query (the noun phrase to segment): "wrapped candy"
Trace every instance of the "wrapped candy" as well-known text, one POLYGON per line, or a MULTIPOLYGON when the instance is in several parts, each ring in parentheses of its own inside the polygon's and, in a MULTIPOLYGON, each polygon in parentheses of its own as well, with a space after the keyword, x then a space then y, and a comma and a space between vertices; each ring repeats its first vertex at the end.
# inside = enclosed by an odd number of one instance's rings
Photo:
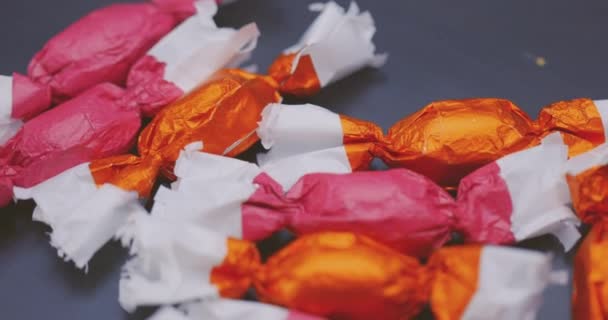
MULTIPOLYGON (((155 195, 151 215, 172 219, 184 219, 195 225, 210 228, 227 236, 253 241, 261 240, 284 227, 300 235, 323 231, 349 231, 367 235, 408 255, 426 257, 450 240, 453 232, 461 233, 465 241, 471 243, 510 244, 544 234, 555 234, 566 249, 570 249, 580 237, 577 228, 579 222, 569 206, 570 201, 563 170, 567 157, 567 149, 557 133, 546 137, 541 145, 507 156, 481 168, 462 180, 457 199, 453 199, 447 192, 424 176, 405 169, 344 174, 316 173, 309 172, 340 172, 342 168, 331 150, 286 158, 269 166, 259 166, 239 160, 201 152, 201 143, 190 144, 178 158, 174 171, 177 178, 171 189, 161 186, 155 195)), ((38 204, 33 217, 52 226, 51 242, 67 260, 73 260, 78 267, 84 267, 97 250, 124 228, 142 211, 135 194, 118 196, 120 189, 110 184, 97 188, 90 182, 92 178, 86 165, 81 165, 29 190, 16 189, 18 197, 33 197, 38 204), (99 199, 113 196, 118 200, 103 200, 113 204, 82 210, 97 205, 99 199), (76 195, 68 195, 72 189, 78 189, 76 195)))
POLYGON ((509 244, 552 232, 560 239, 566 249, 570 249, 579 238, 577 218, 568 206, 570 201, 562 168, 566 160, 567 149, 557 134, 546 138, 543 144, 502 158, 479 169, 462 180, 457 199, 453 199, 447 192, 424 176, 405 169, 359 172, 347 174, 319 173, 307 174, 309 163, 315 161, 312 167, 316 172, 322 172, 321 163, 327 163, 326 169, 333 170, 333 153, 318 152, 314 158, 291 157, 267 167, 259 167, 251 163, 196 151, 198 146, 192 145, 178 158, 175 173, 178 178, 171 189, 161 186, 154 199, 153 215, 180 217, 198 225, 209 227, 228 236, 254 241, 261 240, 284 227, 299 235, 323 231, 350 231, 368 235, 408 255, 425 257, 450 240, 453 231, 461 233, 465 242, 497 244, 509 244), (286 190, 276 181, 289 180, 298 175, 302 176, 294 184, 288 183, 286 190))
POLYGON ((570 157, 581 153, 605 142, 604 123, 608 117, 608 100, 595 101, 584 99, 558 102, 543 108, 537 121, 533 121, 521 110, 510 101, 501 99, 479 98, 480 99, 448 100, 431 103, 419 111, 394 124, 385 137, 378 126, 372 123, 336 114, 312 105, 304 105, 297 109, 277 104, 265 111, 258 133, 264 146, 272 150, 258 160, 263 163, 273 161, 282 157, 340 146, 343 150, 341 157, 350 165, 351 171, 367 168, 374 157, 379 157, 391 167, 404 167, 423 174, 446 188, 455 188, 462 177, 478 168, 507 154, 537 145, 543 136, 556 131, 560 132, 569 148, 570 157))
POLYGON ((77 164, 97 158, 111 155, 129 150, 142 122, 139 108, 129 108, 122 98, 124 90, 109 83, 96 86, 73 99, 28 121, 6 145, 0 148, 0 186, 0 205, 5 205, 11 201, 13 184, 26 187, 35 185, 77 164))
POLYGON ((429 300, 437 319, 485 318, 502 319, 533 319, 538 308, 544 287, 555 279, 551 272, 551 259, 545 255, 518 249, 474 246, 443 248, 432 256, 426 266, 422 266, 415 258, 401 254, 367 237, 347 232, 329 232, 306 235, 296 240, 269 258, 264 265, 260 265, 258 252, 251 243, 230 238, 226 240, 216 233, 181 220, 142 215, 138 217, 125 237, 132 237, 132 251, 135 256, 126 264, 119 286, 119 301, 126 310, 133 310, 136 306, 173 304, 194 299, 209 301, 218 297, 238 298, 253 285, 260 300, 308 313, 330 318, 351 319, 408 319, 416 315, 429 300))
MULTIPOLYGON (((62 243, 59 239, 70 239, 71 235, 54 235, 63 233, 72 234, 74 224, 81 224, 80 230, 85 229, 89 222, 117 218, 115 208, 99 206, 93 211, 82 212, 78 209, 86 205, 95 197, 97 186, 108 184, 123 189, 125 193, 136 191, 142 197, 149 196, 159 174, 173 179, 173 166, 183 148, 192 142, 205 141, 205 151, 228 156, 236 155, 248 148, 258 140, 256 131, 262 110, 270 103, 280 101, 279 89, 280 83, 275 80, 275 76, 263 76, 236 69, 225 69, 214 74, 210 80, 181 99, 162 109, 140 134, 138 141, 138 155, 122 155, 93 161, 72 168, 31 188, 15 188, 15 196, 19 199, 34 199, 38 205, 33 218, 52 225, 51 243, 59 248, 60 253, 75 261, 78 266, 83 267, 94 252, 74 256, 66 247, 80 246, 81 241, 87 241, 88 236, 95 238, 94 243, 111 238, 115 230, 102 228, 92 233, 78 233, 85 238, 72 243, 62 243), (78 197, 64 195, 55 191, 78 189, 78 197)), ((345 33, 353 36, 344 38, 349 46, 370 48, 370 38, 375 30, 368 12, 361 14, 353 4, 347 13, 331 1, 324 6, 322 18, 327 10, 335 13, 332 17, 340 21, 320 29, 327 35, 345 33)), ((355 62, 348 64, 323 64, 311 59, 315 64, 316 73, 320 73, 318 65, 330 68, 338 68, 333 71, 342 77, 355 70, 355 62)), ((358 56, 356 63, 358 68, 374 65, 380 58, 371 53, 364 62, 358 56)), ((129 217, 126 213, 123 218, 108 224, 118 225, 129 217)), ((332 44, 336 49, 347 44, 337 43, 332 44)), ((315 39, 324 39, 320 33, 315 39)), ((349 61, 349 55, 342 58, 349 61)))
POLYGON ((574 262, 573 319, 579 320, 586 319, 608 319, 604 306, 608 302, 606 292, 606 285, 608 277, 603 266, 606 259, 608 244, 607 231, 608 195, 607 191, 608 179, 608 144, 604 144, 568 161, 568 184, 570 188, 573 207, 581 220, 586 223, 592 225, 591 230, 585 238, 578 250, 574 262))
POLYGON ((573 296, 572 307, 572 318, 576 320, 597 319, 608 319, 608 314, 604 306, 608 303, 607 287, 608 279, 604 266, 608 252, 608 235, 607 230, 608 224, 604 221, 600 221, 593 226, 578 250, 574 260, 573 296))
POLYGON ((13 138, 0 148, 0 162, 3 166, 0 173, 0 206, 8 203, 12 196, 11 186, 30 187, 38 184, 77 164, 128 152, 134 143, 140 128, 142 116, 153 114, 162 107, 190 91, 199 83, 205 82, 216 70, 242 62, 248 58, 259 34, 254 23, 237 30, 216 27, 212 18, 218 8, 212 0, 197 1, 198 13, 187 20, 161 40, 148 54, 136 63, 129 76, 130 87, 125 90, 109 83, 100 84, 25 123, 13 138))
POLYGON ((11 77, 0 77, 0 145, 11 138, 22 124, 22 120, 28 120, 51 106, 51 101, 62 102, 100 83, 108 82, 120 85, 124 84, 131 65, 161 38, 170 31, 187 15, 193 12, 192 0, 156 0, 160 5, 152 3, 115 4, 94 11, 74 23, 48 41, 29 63, 27 77, 16 73, 11 77))
POLYGON ((215 299, 194 303, 190 303, 183 305, 178 309, 170 307, 163 307, 147 320, 198 320, 202 319, 209 320, 255 320, 259 319, 270 320, 321 320, 322 318, 306 314, 293 310, 289 310, 279 307, 262 303, 227 299, 215 299))
POLYGON ((605 143, 594 149, 569 160, 566 166, 568 175, 567 179, 571 195, 572 203, 576 213, 583 222, 593 225, 580 246, 574 260, 574 282, 572 312, 573 319, 579 320, 586 319, 608 319, 608 315, 604 306, 608 301, 607 289, 606 285, 608 278, 604 266, 608 251, 607 231, 608 195, 607 191, 608 183, 608 144, 605 143))
POLYGON ((383 66, 387 58, 387 54, 375 55, 375 46, 371 40, 375 32, 374 20, 368 11, 361 13, 355 2, 351 2, 347 11, 332 1, 324 4, 318 3, 310 4, 310 10, 321 12, 317 18, 305 33, 297 44, 285 50, 270 67, 269 72, 280 84, 280 91, 298 96, 309 96, 331 83, 341 79, 367 65, 375 67, 383 66))

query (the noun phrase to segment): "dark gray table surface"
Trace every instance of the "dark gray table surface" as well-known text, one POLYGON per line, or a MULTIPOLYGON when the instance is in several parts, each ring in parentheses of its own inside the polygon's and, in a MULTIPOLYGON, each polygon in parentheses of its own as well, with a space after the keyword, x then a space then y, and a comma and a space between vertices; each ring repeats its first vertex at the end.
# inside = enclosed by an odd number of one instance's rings
MULTIPOLYGON (((480 97, 502 97, 511 99, 534 117, 542 106, 557 100, 579 97, 608 98, 608 45, 605 36, 608 29, 608 1, 526 0, 424 0, 379 1, 360 0, 360 7, 371 10, 376 20, 378 30, 375 41, 379 50, 390 52, 390 60, 380 71, 366 70, 327 88, 310 101, 342 113, 374 121, 387 128, 399 119, 434 100, 449 98, 480 97), (543 57, 547 64, 541 67, 535 61, 537 57, 543 57)), ((115 244, 106 246, 93 260, 86 275, 60 260, 48 243, 47 227, 31 221, 32 204, 26 203, 0 210, 0 319, 142 319, 152 310, 143 310, 129 316, 117 304, 118 282, 121 266, 127 255, 115 244)), ((0 4, 0 74, 8 74, 14 71, 24 72, 29 60, 45 41, 70 23, 93 9, 117 1, 105 0, 22 0, 16 1, 2 0, 0 4)), ((309 1, 283 0, 242 0, 222 8, 216 20, 220 26, 239 26, 252 21, 258 22, 262 35, 252 61, 265 69, 282 49, 294 43, 315 15, 306 11, 309 1)), ((570 286, 549 288, 539 319, 570 319, 570 286)), ((556 266, 571 269, 571 257, 562 253, 553 238, 546 237, 529 242, 526 246, 556 252, 556 266)), ((266 249, 276 247, 276 242, 266 241, 266 249)))

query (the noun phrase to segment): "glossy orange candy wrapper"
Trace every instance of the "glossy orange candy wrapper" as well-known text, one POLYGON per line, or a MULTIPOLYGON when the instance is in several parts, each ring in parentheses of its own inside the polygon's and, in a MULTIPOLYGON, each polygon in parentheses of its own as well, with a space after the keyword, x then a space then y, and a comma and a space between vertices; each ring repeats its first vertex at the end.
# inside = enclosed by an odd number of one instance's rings
POLYGON ((608 270, 605 266, 608 259, 608 223, 604 222, 599 222, 593 226, 590 232, 586 237, 579 249, 576 255, 574 264, 573 293, 573 319, 578 320, 586 320, 591 319, 595 320, 608 319, 608 270))
MULTIPOLYGON (((217 72, 209 81, 180 100, 164 108, 146 127, 139 136, 138 143, 139 156, 131 155, 124 155, 93 161, 89 166, 97 184, 111 183, 124 189, 136 191, 143 197, 148 197, 160 171, 168 178, 172 178, 172 167, 182 149, 187 145, 196 141, 204 141, 204 152, 229 156, 235 156, 246 150, 259 140, 255 131, 262 111, 267 104, 280 101, 279 87, 284 88, 282 92, 290 93, 300 87, 292 84, 307 77, 317 79, 311 63, 301 63, 307 60, 306 56, 301 58, 293 77, 283 72, 277 73, 284 68, 290 68, 294 56, 280 56, 271 69, 271 76, 263 76, 236 69, 228 69, 217 72), (290 89, 285 88, 284 83, 290 83, 290 89), (273 78, 278 78, 281 82, 277 82, 273 78)), ((302 89, 312 94, 319 88, 302 89)), ((309 79, 303 85, 316 82, 309 79)))
MULTIPOLYGON (((434 253, 426 265, 422 265, 416 258, 404 255, 368 237, 348 232, 327 232, 304 235, 282 249, 262 264, 253 243, 234 239, 223 240, 223 236, 175 219, 158 218, 153 227, 141 227, 135 237, 135 255, 121 282, 120 302, 129 309, 139 305, 177 303, 176 295, 185 299, 222 297, 237 298, 242 297, 250 286, 254 286, 259 300, 330 319, 409 319, 417 315, 429 303, 437 319, 444 320, 490 316, 495 320, 524 318, 534 314, 539 307, 543 289, 550 281, 551 259, 543 254, 521 249, 486 246, 464 246, 443 248, 434 253), (208 283, 201 282, 199 292, 190 284, 206 277, 210 279, 208 283), (190 243, 196 239, 201 243, 190 243)), ((157 218, 146 216, 145 220, 151 221, 157 218)))
POLYGON ((258 297, 263 301, 286 306, 311 313, 341 319, 406 319, 418 314, 429 299, 432 278, 431 273, 422 266, 416 258, 403 255, 368 238, 349 233, 323 233, 302 237, 269 259, 265 266, 257 272, 254 283, 258 297))
POLYGON ((584 223, 591 224, 607 221, 608 215, 608 143, 605 143, 593 149, 568 160, 565 168, 571 201, 577 215, 584 223))
POLYGON ((573 206, 579 218, 585 223, 591 225, 591 229, 578 249, 574 262, 573 319, 579 320, 588 319, 608 319, 608 270, 605 266, 608 258, 608 144, 605 143, 594 149, 569 160, 566 168, 568 185, 573 206))
MULTIPOLYGON (((532 292, 540 293, 546 284, 550 270, 550 261, 541 254, 506 248, 474 246, 446 247, 435 252, 426 265, 421 265, 416 258, 404 255, 365 236, 346 232, 327 232, 302 236, 270 258, 254 275, 253 284, 260 300, 332 319, 409 319, 419 314, 425 305, 430 303, 434 315, 438 320, 460 319, 467 313, 475 318, 489 314, 501 315, 501 308, 510 309, 511 315, 524 314, 532 309, 503 301, 500 292, 492 292, 494 301, 474 296, 483 294, 483 290, 506 290, 509 285, 518 281, 507 281, 508 285, 487 282, 482 272, 496 278, 507 278, 515 274, 508 265, 502 270, 488 270, 488 266, 502 257, 519 268, 546 272, 547 279, 531 279, 532 292), (476 314, 483 309, 486 314, 476 314)), ((523 292, 510 291, 510 298, 523 292)), ((527 277, 524 272, 517 276, 527 277)))
POLYGON ((125 155, 108 158, 91 162, 90 169, 97 184, 111 183, 124 189, 138 191, 141 196, 148 197, 161 169, 170 178, 173 165, 183 147, 194 141, 205 141, 205 151, 230 156, 238 154, 245 150, 258 140, 255 132, 261 111, 269 103, 279 101, 280 97, 276 89, 278 84, 271 78, 249 73, 241 70, 230 69, 219 71, 210 81, 178 101, 164 108, 146 127, 139 136, 138 145, 139 156, 125 155))
POLYGON ((576 175, 570 174, 567 177, 573 205, 576 212, 580 219, 585 223, 593 224, 601 221, 605 221, 608 216, 608 166, 604 165, 599 165, 588 169, 576 175))
POLYGON ((537 145, 545 135, 555 131, 561 131, 571 156, 584 152, 605 141, 601 117, 592 100, 580 99, 552 104, 542 110, 537 121, 532 121, 529 116, 510 101, 502 99, 479 98, 481 99, 448 100, 431 103, 419 111, 398 122, 389 131, 384 144, 373 151, 390 166, 404 167, 424 174, 443 186, 454 187, 462 177, 480 167, 505 155, 537 145))

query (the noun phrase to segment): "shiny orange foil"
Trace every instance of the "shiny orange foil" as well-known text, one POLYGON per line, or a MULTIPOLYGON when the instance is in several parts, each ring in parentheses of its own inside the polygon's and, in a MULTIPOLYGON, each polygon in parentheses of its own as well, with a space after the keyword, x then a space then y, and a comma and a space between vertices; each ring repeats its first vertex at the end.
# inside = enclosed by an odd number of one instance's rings
POLYGON ((108 183, 129 191, 137 191, 141 197, 148 197, 153 188, 161 168, 164 164, 162 158, 156 156, 140 158, 133 155, 120 155, 103 159, 94 160, 89 164, 89 168, 96 184, 99 186, 105 183, 108 183))
POLYGON ((428 263, 427 266, 434 275, 431 298, 431 308, 436 320, 448 320, 461 319, 472 297, 477 289, 480 260, 482 250, 481 246, 472 245, 470 246, 446 247, 439 250, 434 253, 428 263))
POLYGON ((329 232, 307 235, 299 238, 268 260, 265 266, 257 273, 254 283, 259 298, 264 301, 285 306, 289 308, 335 319, 408 319, 419 313, 429 297, 430 276, 415 258, 405 256, 368 238, 351 233, 329 232))
POLYGON ((594 225, 578 250, 574 260, 573 297, 572 311, 574 320, 597 320, 608 319, 608 268, 605 267, 608 260, 608 224, 605 222, 601 222, 594 225))
POLYGON ((383 140, 383 133, 381 128, 377 125, 371 122, 356 119, 341 115, 340 117, 343 134, 343 141, 352 171, 368 169, 374 156, 370 151, 377 142, 383 140))
POLYGON ((251 286, 253 276, 260 266, 260 256, 255 244, 247 241, 234 239, 227 239, 227 253, 225 258, 221 265, 215 267, 210 274, 210 283, 214 284, 218 289, 219 294, 223 297, 232 298, 241 298, 251 286))
POLYGON ((557 131, 561 132, 565 142, 569 147, 569 156, 574 156, 589 150, 600 144, 605 143, 605 135, 601 117, 594 102, 589 99, 582 98, 568 101, 560 101, 547 106, 542 109, 538 118, 538 126, 544 130, 547 134, 551 132, 557 131))
POLYGON ((577 175, 567 175, 567 181, 569 186, 572 202, 575 210, 580 219, 584 222, 589 224, 598 222, 600 220, 608 220, 608 166, 599 166, 587 170, 577 175))
POLYGON ((280 93, 303 97, 310 96, 320 91, 321 85, 317 75, 310 55, 305 55, 301 56, 294 71, 293 68, 293 63, 297 55, 296 53, 290 54, 283 54, 278 57, 269 68, 268 74, 280 83, 280 93))
POLYGON ((139 136, 138 147, 140 158, 129 156, 121 156, 92 162, 90 167, 97 184, 111 183, 127 190, 137 190, 142 197, 147 197, 150 193, 159 169, 167 176, 171 178, 174 163, 185 146, 195 141, 203 141, 205 152, 230 156, 238 155, 259 140, 255 132, 263 108, 270 103, 277 102, 281 99, 276 89, 278 84, 271 78, 234 69, 220 70, 205 84, 178 101, 168 106, 158 113, 139 136))
POLYGON ((591 99, 580 99, 558 102, 546 107, 541 111, 538 121, 531 120, 528 115, 510 101, 496 98, 477 98, 458 100, 446 100, 431 103, 419 111, 403 119, 390 128, 388 135, 372 147, 372 153, 381 158, 391 167, 404 167, 423 174, 445 187, 454 189, 458 184, 460 179, 476 169, 505 155, 537 145, 544 136, 553 132, 560 132, 569 148, 570 156, 582 153, 604 142, 604 131, 597 108, 591 99))
POLYGON ((461 178, 476 169, 507 154, 527 148, 539 143, 537 130, 530 118, 520 109, 508 100, 489 98, 448 100, 431 103, 419 111, 403 119, 390 128, 385 144, 375 151, 389 165, 395 167, 404 167, 423 174, 446 187, 455 187, 461 178))

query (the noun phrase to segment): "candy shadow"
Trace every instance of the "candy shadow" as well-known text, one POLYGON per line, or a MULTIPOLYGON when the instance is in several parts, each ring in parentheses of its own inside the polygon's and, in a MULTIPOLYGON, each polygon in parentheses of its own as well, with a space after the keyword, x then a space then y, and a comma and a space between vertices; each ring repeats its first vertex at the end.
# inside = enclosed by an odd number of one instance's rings
POLYGON ((238 4, 230 4, 221 6, 214 19, 218 26, 223 27, 229 27, 238 28, 243 25, 251 22, 262 21, 269 27, 276 27, 275 31, 278 31, 285 21, 284 8, 285 4, 281 1, 272 1, 268 0, 263 3, 255 1, 238 1, 238 4))
MULTIPOLYGON (((387 82, 387 75, 380 70, 372 68, 365 68, 324 88, 317 94, 310 98, 301 99, 293 97, 285 97, 284 103, 289 104, 300 104, 309 103, 325 107, 335 112, 343 114, 352 114, 353 106, 361 104, 361 97, 370 96, 369 91, 375 88, 384 86, 387 82)), ((371 109, 377 109, 377 106, 371 105, 365 107, 371 109)))
POLYGON ((56 262, 52 267, 52 271, 62 277, 66 286, 73 290, 75 290, 84 294, 98 290, 101 284, 108 283, 108 281, 117 281, 122 267, 127 260, 128 254, 127 250, 121 247, 120 243, 112 241, 100 249, 90 261, 88 270, 86 271, 79 269, 70 261, 67 262, 56 256, 56 262))
POLYGON ((71 262, 66 262, 57 256, 57 251, 49 243, 49 234, 52 230, 43 223, 32 221, 32 214, 35 204, 30 201, 22 201, 0 210, 0 254, 10 256, 10 252, 16 250, 28 250, 35 254, 35 249, 41 246, 46 246, 48 250, 43 251, 48 255, 43 260, 46 265, 42 266, 55 277, 60 277, 69 288, 84 293, 95 291, 99 285, 118 275, 127 255, 125 250, 121 247, 119 243, 113 242, 103 247, 93 258, 90 262, 90 267, 87 273, 79 269, 71 262))
POLYGON ((45 230, 43 226, 33 223, 31 219, 34 206, 34 203, 29 201, 23 201, 16 204, 14 203, 6 207, 0 209, 0 251, 12 245, 17 241, 24 238, 33 233, 39 234, 45 230))
POLYGON ((128 320, 144 320, 149 318, 152 314, 158 310, 158 307, 139 307, 134 313, 130 314, 125 312, 123 319, 128 320))

